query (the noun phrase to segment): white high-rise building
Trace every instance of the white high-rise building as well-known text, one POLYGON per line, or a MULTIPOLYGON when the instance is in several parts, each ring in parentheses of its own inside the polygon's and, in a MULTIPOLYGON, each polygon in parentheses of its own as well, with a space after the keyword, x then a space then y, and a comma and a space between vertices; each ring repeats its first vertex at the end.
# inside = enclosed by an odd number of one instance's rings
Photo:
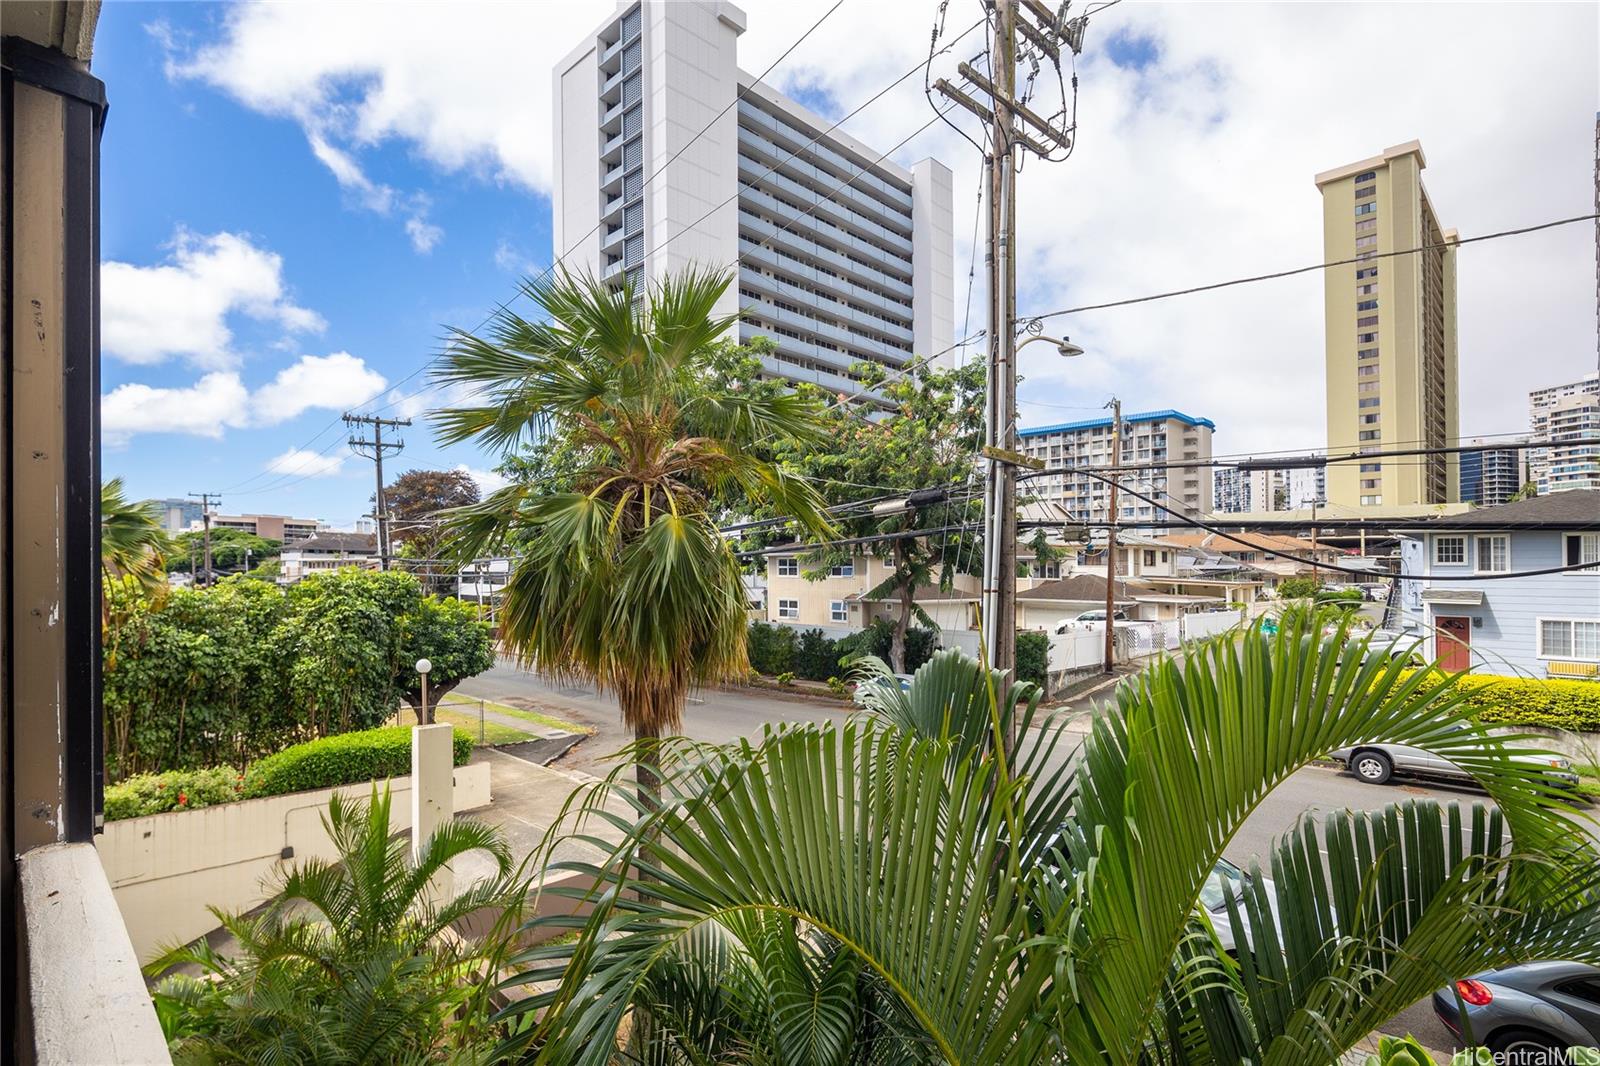
POLYGON ((848 371, 855 361, 873 361, 897 368, 914 356, 947 358, 953 338, 954 285, 951 171, 934 158, 903 168, 847 135, 827 131, 831 123, 738 69, 736 41, 747 25, 744 11, 724 0, 679 0, 675 2, 624 2, 555 69, 553 248, 567 267, 636 286, 691 266, 738 269, 718 313, 742 312, 738 338, 770 337, 778 348, 765 367, 776 376, 852 393, 858 388, 848 371))
POLYGON ((1591 441, 1600 436, 1600 371, 1573 382, 1534 391, 1529 394, 1531 437, 1529 456, 1530 475, 1540 495, 1571 489, 1600 488, 1600 445, 1574 442, 1591 441))

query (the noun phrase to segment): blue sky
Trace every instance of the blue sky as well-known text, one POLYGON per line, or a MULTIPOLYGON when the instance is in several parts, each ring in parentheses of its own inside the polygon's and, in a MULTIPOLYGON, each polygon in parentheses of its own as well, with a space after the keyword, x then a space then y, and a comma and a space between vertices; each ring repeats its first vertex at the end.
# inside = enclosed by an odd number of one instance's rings
MULTIPOLYGON (((294 121, 259 113, 197 81, 168 79, 165 53, 146 27, 163 22, 176 34, 213 35, 221 8, 204 4, 110 4, 102 10, 93 71, 107 83, 111 107, 102 145, 102 259, 146 267, 169 261, 175 234, 235 234, 281 258, 282 281, 291 300, 326 319, 325 331, 286 337, 283 329, 236 312, 227 316, 244 386, 256 388, 299 355, 349 352, 392 383, 406 377, 433 356, 444 325, 475 327, 493 304, 514 294, 518 271, 549 261, 549 202, 531 190, 461 175, 446 181, 397 142, 367 154, 366 166, 399 185, 425 187, 432 203, 429 217, 445 234, 427 255, 418 254, 395 220, 358 208, 308 149, 306 136, 294 121)), ((291 513, 346 524, 369 508, 372 466, 336 446, 329 457, 345 456, 342 473, 305 478, 306 464, 288 475, 268 473, 265 465, 293 447, 319 452, 344 430, 326 428, 339 411, 315 408, 268 427, 227 427, 220 438, 147 431, 108 444, 103 458, 106 476, 124 476, 130 495, 155 498, 224 489, 222 510, 291 513)), ((109 351, 103 362, 104 391, 132 382, 163 389, 190 387, 201 372, 177 358, 155 365, 131 365, 109 351)), ((406 450, 388 469, 463 464, 483 470, 493 462, 469 446, 440 450, 422 419, 405 434, 406 450)), ((405 394, 417 390, 422 378, 402 384, 405 394)))
MULTIPOLYGON (((369 508, 371 466, 345 450, 336 416, 346 405, 420 411, 432 397, 411 395, 445 325, 472 327, 550 257, 551 69, 615 8, 614 0, 519 3, 106 4, 93 60, 112 103, 103 146, 102 289, 105 467, 140 497, 222 491, 224 510, 290 513, 346 525, 369 508)), ((1024 314, 1122 299, 1314 263, 1322 258, 1322 215, 1313 175, 1417 138, 1427 151, 1426 186, 1443 223, 1469 237, 1590 211, 1600 7, 1549 3, 1423 5, 1122 3, 1092 17, 1079 60, 1078 145, 1067 163, 1030 163, 1019 183, 1019 302, 1024 314)), ((1089 352, 1067 364, 1036 345, 1023 356, 1020 408, 1024 426, 1085 418, 1116 394, 1130 410, 1174 408, 1215 421, 1217 454, 1324 447, 1323 282, 1305 276, 1049 320, 1089 352)), ((1526 391, 1577 377, 1595 367, 1595 235, 1585 224, 1466 247, 1458 263, 1462 436, 1526 432, 1526 391)), ((843 0, 834 14, 823 0, 741 0, 748 16, 738 62, 799 99, 832 117, 874 100, 844 127, 868 145, 897 145, 930 119, 920 75, 882 90, 927 55, 933 0, 843 0)), ((980 158, 960 134, 936 122, 897 152, 901 164, 937 156, 954 170, 956 311, 985 306, 981 278, 965 291, 980 158)), ((491 468, 493 459, 465 446, 441 452, 419 422, 394 466, 491 468)), ((946 76, 979 45, 975 34, 939 58, 933 77, 946 76)), ((946 40, 977 15, 974 0, 951 3, 946 40)))

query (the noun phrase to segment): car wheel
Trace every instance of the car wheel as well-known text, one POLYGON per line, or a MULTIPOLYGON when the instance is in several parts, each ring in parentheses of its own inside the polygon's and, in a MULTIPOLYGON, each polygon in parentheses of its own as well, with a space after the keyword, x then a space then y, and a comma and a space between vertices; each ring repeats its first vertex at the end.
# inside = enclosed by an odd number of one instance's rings
POLYGON ((1564 1044, 1553 1036, 1533 1030, 1511 1029, 1495 1033, 1487 1042, 1489 1049, 1495 1053, 1497 1062, 1502 1062, 1510 1066, 1532 1066, 1538 1064, 1566 1062, 1564 1044))
POLYGON ((1357 752, 1350 758, 1349 769, 1364 782, 1379 785, 1387 783, 1391 778, 1393 771, 1392 761, 1381 751, 1366 749, 1357 752))

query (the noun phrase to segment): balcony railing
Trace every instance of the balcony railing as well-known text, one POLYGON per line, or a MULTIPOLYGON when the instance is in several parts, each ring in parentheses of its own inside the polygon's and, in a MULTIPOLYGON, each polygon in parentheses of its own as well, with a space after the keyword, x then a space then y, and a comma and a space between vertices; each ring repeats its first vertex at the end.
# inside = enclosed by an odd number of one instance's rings
POLYGON ((27 992, 34 1061, 41 1064, 162 1064, 172 1062, 121 913, 93 844, 63 843, 36 848, 23 854, 17 862, 23 913, 23 935, 27 959, 27 992))

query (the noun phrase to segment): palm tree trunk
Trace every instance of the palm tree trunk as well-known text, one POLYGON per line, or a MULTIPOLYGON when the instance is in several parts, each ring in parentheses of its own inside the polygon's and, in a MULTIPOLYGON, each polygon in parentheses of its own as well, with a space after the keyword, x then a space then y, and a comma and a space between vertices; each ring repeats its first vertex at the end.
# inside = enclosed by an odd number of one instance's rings
POLYGON ((644 810, 651 812, 658 810, 660 805, 661 777, 660 733, 658 727, 641 725, 634 730, 638 756, 635 768, 638 800, 644 810))

